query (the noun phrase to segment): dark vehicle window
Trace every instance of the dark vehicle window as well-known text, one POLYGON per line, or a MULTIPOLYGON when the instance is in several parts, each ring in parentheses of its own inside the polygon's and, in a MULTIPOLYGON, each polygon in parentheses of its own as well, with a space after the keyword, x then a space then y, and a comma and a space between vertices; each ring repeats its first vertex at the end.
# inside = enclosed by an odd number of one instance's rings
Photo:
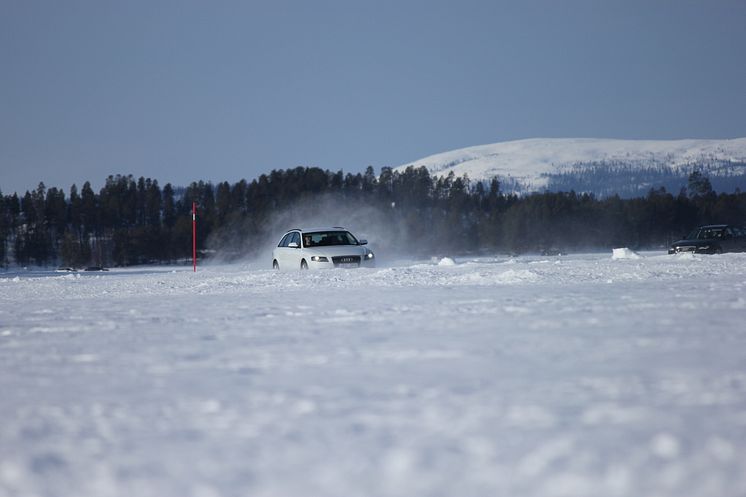
POLYGON ((696 229, 689 235, 688 239, 697 239, 701 240, 712 239, 717 239, 722 238, 724 232, 723 228, 704 228, 702 229, 696 229))
POLYGON ((298 232, 294 232, 292 235, 292 237, 289 243, 297 243, 299 248, 300 246, 300 235, 298 232))
POLYGON ((325 232, 316 232, 304 233, 303 237, 306 247, 328 246, 341 245, 358 245, 357 239, 350 233, 346 231, 327 231, 325 232))
POLYGON ((292 233, 287 233, 282 239, 278 245, 278 247, 287 247, 292 237, 292 233))

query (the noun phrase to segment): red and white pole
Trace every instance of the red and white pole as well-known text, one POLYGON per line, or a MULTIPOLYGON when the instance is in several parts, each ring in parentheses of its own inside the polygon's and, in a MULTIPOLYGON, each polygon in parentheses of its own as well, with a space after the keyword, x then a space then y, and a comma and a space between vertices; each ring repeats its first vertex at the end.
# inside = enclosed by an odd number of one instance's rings
POLYGON ((193 258, 193 271, 196 272, 196 202, 193 202, 192 214, 193 240, 193 248, 192 252, 193 258))

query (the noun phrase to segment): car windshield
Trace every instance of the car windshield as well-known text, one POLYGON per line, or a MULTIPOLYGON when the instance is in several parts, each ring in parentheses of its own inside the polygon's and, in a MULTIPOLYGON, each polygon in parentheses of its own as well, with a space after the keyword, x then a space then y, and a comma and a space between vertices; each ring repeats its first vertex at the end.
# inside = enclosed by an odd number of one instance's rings
POLYGON ((332 246, 337 245, 358 245, 357 239, 350 233, 346 231, 325 231, 323 232, 313 232, 303 233, 303 241, 304 247, 332 246))
POLYGON ((688 237, 688 239, 693 240, 700 240, 715 239, 722 238, 724 232, 724 228, 698 228, 693 231, 688 237))

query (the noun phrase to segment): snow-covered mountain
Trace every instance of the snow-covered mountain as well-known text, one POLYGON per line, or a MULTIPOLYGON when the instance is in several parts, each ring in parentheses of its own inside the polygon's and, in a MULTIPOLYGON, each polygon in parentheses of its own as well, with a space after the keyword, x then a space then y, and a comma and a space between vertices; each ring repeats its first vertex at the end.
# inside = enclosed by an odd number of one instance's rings
MULTIPOLYGON (((452 172, 457 176, 467 175, 472 180, 488 180, 494 177, 500 178, 504 184, 512 184, 516 190, 532 191, 550 189, 558 178, 570 175, 581 176, 585 173, 602 169, 606 172, 613 170, 615 175, 622 171, 627 176, 637 172, 655 170, 669 175, 684 176, 696 167, 709 175, 746 176, 746 138, 715 140, 692 139, 663 141, 575 138, 571 139, 529 139, 469 147, 433 155, 404 164, 396 169, 401 172, 410 166, 425 166, 433 176, 444 176, 452 172)), ((640 184, 639 177, 629 178, 644 188, 652 185, 640 184)))

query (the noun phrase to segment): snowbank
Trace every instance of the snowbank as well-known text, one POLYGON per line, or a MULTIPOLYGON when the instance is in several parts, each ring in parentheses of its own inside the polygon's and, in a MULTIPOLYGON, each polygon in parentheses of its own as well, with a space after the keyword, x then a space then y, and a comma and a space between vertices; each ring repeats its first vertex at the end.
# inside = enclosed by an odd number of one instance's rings
POLYGON ((640 259, 641 257, 640 255, 626 247, 621 248, 614 248, 612 252, 612 260, 633 259, 640 259))

